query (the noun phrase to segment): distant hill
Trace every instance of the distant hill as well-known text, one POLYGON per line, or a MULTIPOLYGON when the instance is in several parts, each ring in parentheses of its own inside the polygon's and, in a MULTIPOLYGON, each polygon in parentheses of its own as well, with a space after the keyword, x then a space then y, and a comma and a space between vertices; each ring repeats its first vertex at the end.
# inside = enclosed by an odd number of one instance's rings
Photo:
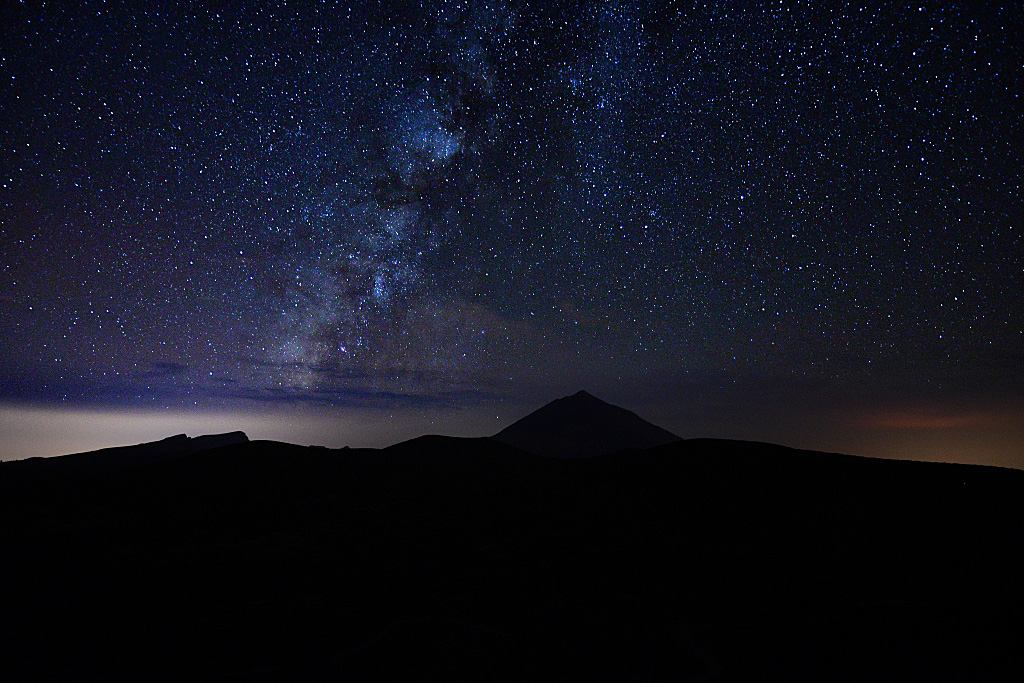
POLYGON ((493 438, 500 442, 534 454, 570 458, 603 455, 627 449, 647 449, 681 440, 678 436, 641 418, 633 412, 603 401, 584 391, 551 402, 495 434, 493 438))
POLYGON ((219 447, 248 442, 248 436, 240 430, 226 433, 190 437, 185 434, 174 435, 157 441, 127 446, 113 447, 86 452, 46 458, 31 458, 10 463, 14 467, 61 467, 116 465, 128 465, 160 462, 219 447))

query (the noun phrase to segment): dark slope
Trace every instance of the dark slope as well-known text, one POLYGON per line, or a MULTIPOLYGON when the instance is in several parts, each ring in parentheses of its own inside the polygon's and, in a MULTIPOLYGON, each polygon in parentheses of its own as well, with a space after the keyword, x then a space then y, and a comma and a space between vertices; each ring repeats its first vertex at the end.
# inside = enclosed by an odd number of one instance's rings
POLYGON ((683 441, 644 451, 575 460, 536 457, 485 439, 423 437, 381 451, 312 449, 267 442, 244 443, 139 466, 79 468, 64 478, 0 466, 0 548, 1 669, 16 679, 173 676, 227 680, 293 680, 297 678, 531 680, 1022 680, 1024 552, 1018 538, 1024 523, 1024 472, 991 468, 887 461, 800 451, 762 444, 708 440, 683 441))
POLYGON ((247 442, 248 436, 241 430, 227 433, 190 437, 185 434, 174 435, 158 441, 128 446, 114 447, 81 453, 45 458, 32 458, 13 462, 11 467, 30 468, 77 467, 103 465, 135 465, 161 461, 224 446, 247 442))
POLYGON ((521 419, 494 435, 495 440, 535 454, 571 458, 601 455, 628 449, 643 449, 678 441, 679 437, 644 420, 632 412, 605 402, 581 390, 574 395, 555 400, 521 419))

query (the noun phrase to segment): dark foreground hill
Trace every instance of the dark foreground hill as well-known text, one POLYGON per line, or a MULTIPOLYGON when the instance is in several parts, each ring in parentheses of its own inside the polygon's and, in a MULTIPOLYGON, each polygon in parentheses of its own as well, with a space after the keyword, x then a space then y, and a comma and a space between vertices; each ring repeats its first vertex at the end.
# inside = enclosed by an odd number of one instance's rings
POLYGON ((718 681, 777 680, 1023 680, 1024 472, 992 468, 873 460, 740 442, 693 440, 590 459, 562 460, 532 456, 492 440, 425 437, 380 451, 311 449, 269 442, 240 443, 159 461, 89 467, 20 467, 0 463, 0 669, 8 680, 172 677, 222 680, 387 679, 718 681))

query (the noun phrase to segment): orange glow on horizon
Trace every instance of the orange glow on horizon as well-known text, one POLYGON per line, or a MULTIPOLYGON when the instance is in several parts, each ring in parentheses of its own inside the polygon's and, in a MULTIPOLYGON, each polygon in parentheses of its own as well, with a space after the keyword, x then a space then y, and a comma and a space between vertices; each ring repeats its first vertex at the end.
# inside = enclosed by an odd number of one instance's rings
POLYGON ((1024 422, 1024 417, 1021 413, 1004 410, 958 412, 946 410, 898 410, 855 414, 850 421, 854 426, 885 429, 953 429, 969 427, 1002 427, 1018 425, 1024 422))

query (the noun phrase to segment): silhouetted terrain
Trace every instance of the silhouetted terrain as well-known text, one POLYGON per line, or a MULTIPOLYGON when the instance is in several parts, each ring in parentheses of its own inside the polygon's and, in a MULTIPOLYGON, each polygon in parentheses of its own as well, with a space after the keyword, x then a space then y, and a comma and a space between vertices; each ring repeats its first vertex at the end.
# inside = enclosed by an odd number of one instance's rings
POLYGON ((360 679, 638 680, 1022 680, 1024 472, 985 467, 874 460, 745 442, 690 440, 592 458, 558 459, 529 454, 494 440, 426 436, 382 450, 324 450, 270 442, 241 442, 169 458, 68 467, 69 460, 0 464, 2 662, 8 680, 174 675, 184 678, 291 680, 320 676, 360 679))
POLYGON ((581 390, 574 395, 555 400, 530 414, 492 436, 496 440, 533 454, 565 458, 584 457, 609 454, 629 448, 644 449, 678 441, 679 437, 642 419, 633 412, 605 402, 581 390))
POLYGON ((214 448, 249 441, 245 432, 237 431, 228 433, 202 436, 191 438, 184 434, 175 435, 158 441, 128 446, 107 448, 94 451, 47 458, 31 458, 15 462, 11 467, 23 468, 42 467, 51 468, 58 463, 63 468, 104 465, 135 465, 172 459, 214 448))

